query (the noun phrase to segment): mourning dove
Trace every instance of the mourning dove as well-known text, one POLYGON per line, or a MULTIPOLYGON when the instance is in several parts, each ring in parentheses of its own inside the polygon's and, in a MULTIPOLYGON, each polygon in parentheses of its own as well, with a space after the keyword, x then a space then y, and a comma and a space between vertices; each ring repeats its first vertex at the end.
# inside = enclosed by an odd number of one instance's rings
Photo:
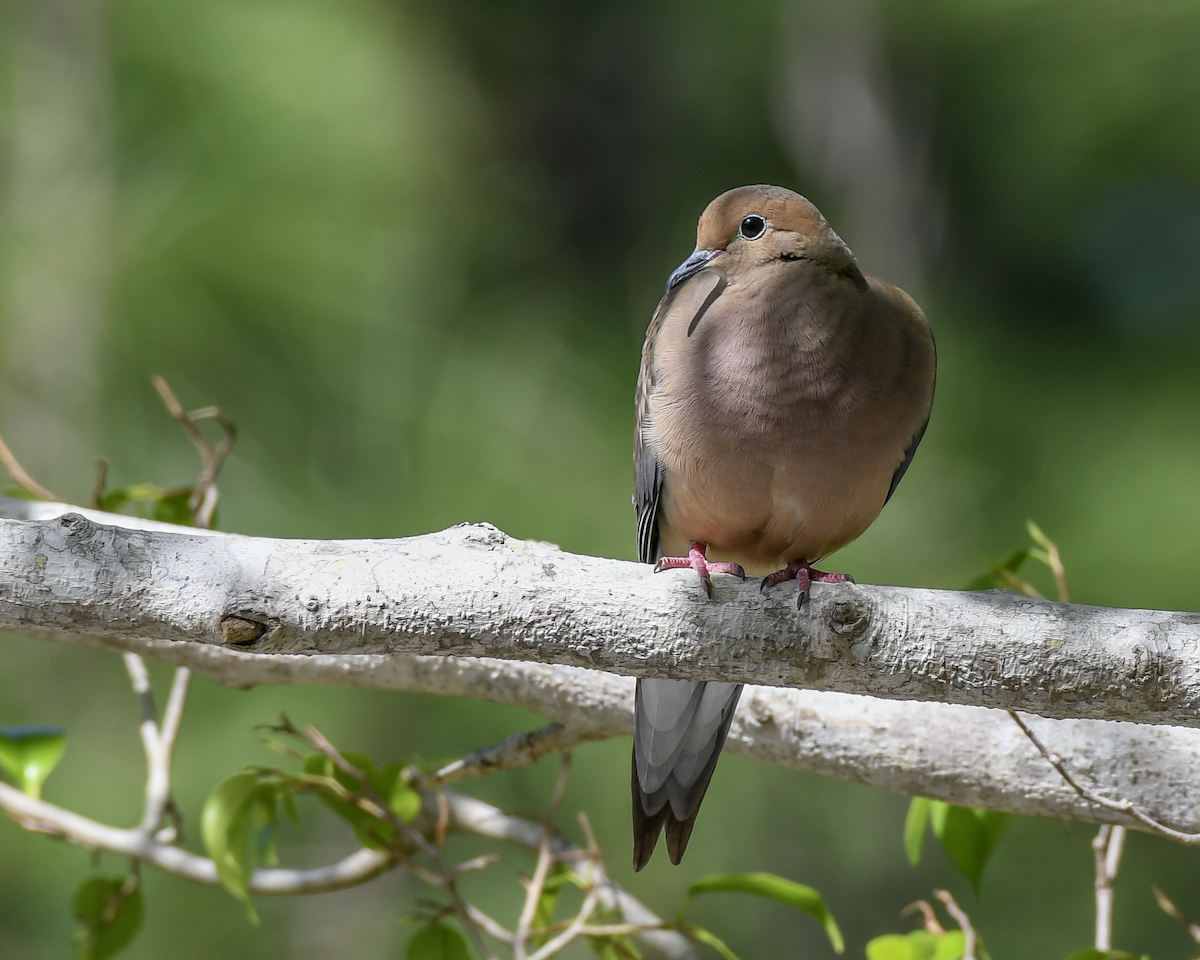
MULTIPOLYGON (((876 518, 906 472, 926 428, 934 392, 936 358, 933 337, 922 311, 905 292, 862 273, 849 249, 806 198, 780 187, 759 185, 733 189, 714 200, 700 217, 696 250, 674 271, 647 331, 636 395, 635 486, 639 559, 662 569, 691 567, 711 597, 710 572, 767 574, 763 587, 795 579, 802 605, 813 583, 851 581, 849 576, 816 571, 811 565, 859 537, 876 518)), ((664 825, 671 861, 679 864, 724 742, 742 686, 724 682, 638 680, 636 696, 632 786, 635 870, 647 865, 664 825)))

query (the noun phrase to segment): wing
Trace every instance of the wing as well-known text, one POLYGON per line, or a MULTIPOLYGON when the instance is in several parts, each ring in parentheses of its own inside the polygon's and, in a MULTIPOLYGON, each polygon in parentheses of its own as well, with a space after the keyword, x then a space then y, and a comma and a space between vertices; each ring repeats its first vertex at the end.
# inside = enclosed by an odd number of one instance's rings
POLYGON ((707 267, 669 288, 655 311, 647 330, 636 392, 636 418, 634 448, 634 486, 633 503, 636 511, 638 557, 641 562, 654 563, 659 557, 658 511, 664 478, 663 467, 656 454, 656 443, 651 400, 659 385, 655 363, 655 349, 660 331, 667 322, 684 324, 690 337, 705 314, 726 288, 727 280, 717 268, 707 267))
POLYGON ((647 331, 635 396, 636 418, 634 448, 634 482, 633 503, 636 511, 638 560, 645 563, 654 563, 658 557, 658 510, 664 472, 654 450, 654 428, 649 401, 656 386, 654 363, 654 347, 673 295, 670 290, 657 307, 647 331))
POLYGON ((884 504, 890 500, 910 465, 928 426, 929 415, 928 413, 906 448, 903 460, 894 473, 884 504))

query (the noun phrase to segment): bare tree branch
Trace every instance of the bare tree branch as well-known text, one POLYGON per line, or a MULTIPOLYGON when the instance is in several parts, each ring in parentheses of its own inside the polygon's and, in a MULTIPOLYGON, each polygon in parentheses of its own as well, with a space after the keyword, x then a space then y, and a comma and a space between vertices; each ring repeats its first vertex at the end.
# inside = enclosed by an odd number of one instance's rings
POLYGON ((959 926, 964 935, 964 948, 961 960, 976 960, 977 934, 968 915, 957 903, 954 897, 948 890, 940 889, 934 891, 936 896, 943 904, 950 915, 959 926))
POLYGON ((1095 865, 1095 885, 1096 919, 1094 945, 1097 950, 1110 950, 1112 941, 1112 922, 1114 899, 1113 884, 1118 873, 1126 832, 1124 827, 1105 824, 1101 827, 1092 843, 1095 865))
POLYGON ((599 668, 646 677, 717 679, 1014 709, 1041 715, 1200 725, 1200 614, 1112 609, 1030 599, 1000 591, 969 593, 858 585, 823 585, 800 616, 785 586, 764 592, 728 577, 711 603, 687 576, 655 575, 644 565, 568 554, 546 544, 516 540, 487 525, 461 526, 434 534, 392 541, 297 541, 152 532, 98 524, 77 513, 41 522, 0 521, 0 628, 62 631, 118 641, 149 639, 184 640, 275 654, 369 653, 482 656, 599 668), (97 580, 112 586, 97 596, 97 580))
POLYGON ((44 501, 56 501, 60 498, 36 482, 25 470, 2 438, 0 436, 0 462, 13 480, 22 488, 38 497, 44 501))
MULTIPOLYGON (((1070 787, 1002 711, 751 685, 743 695, 727 746, 731 752, 804 771, 984 809, 1148 828, 1129 812, 1095 805, 1070 787)), ((469 657, 332 652, 357 648, 363 624, 349 609, 344 620, 325 621, 315 654, 259 653, 221 644, 156 639, 157 627, 98 637, 45 630, 44 636, 141 654, 189 669, 226 685, 319 684, 430 692, 521 705, 559 723, 552 749, 631 732, 633 679, 575 667, 469 657)), ((381 559, 357 605, 394 623, 409 615, 419 627, 425 607, 454 609, 440 583, 425 603, 398 609, 377 588, 410 567, 387 568, 396 551, 415 551, 414 569, 427 554, 434 578, 476 589, 475 599, 458 606, 461 635, 482 635, 499 615, 485 611, 493 593, 515 581, 518 599, 505 627, 514 631, 539 595, 558 598, 532 625, 548 660, 563 651, 545 638, 587 606, 610 572, 616 576, 595 617, 612 636, 628 621, 637 637, 638 616, 660 625, 663 603, 687 624, 724 623, 748 603, 766 631, 777 619, 794 632, 797 615, 786 597, 775 607, 721 594, 740 587, 717 580, 718 600, 706 603, 690 583, 632 565, 570 556, 541 545, 498 538, 491 547, 468 546, 469 567, 454 567, 452 549, 471 528, 407 541, 299 544, 333 582, 349 572, 345 552, 381 550, 381 559), (520 565, 500 580, 489 579, 487 563, 520 565), (588 584, 582 596, 573 590, 580 567, 588 584), (556 594, 554 580, 547 565, 565 582, 556 594), (520 584, 529 572, 528 598, 520 584)), ((1181 833, 1200 832, 1200 730, 1089 720, 1030 719, 1026 720, 1068 766, 1108 795, 1127 798, 1153 820, 1181 833)), ((53 617, 54 594, 36 560, 41 548, 27 545, 23 564, 0 554, 0 565, 15 564, 19 577, 0 577, 0 619, 8 625, 62 627, 53 617)), ((216 552, 244 545, 281 543, 192 530, 183 538, 174 526, 52 504, 0 499, 0 514, 50 520, 71 510, 130 529, 171 532, 170 550, 188 554, 201 542, 216 552)), ((1165 665, 1197 616, 1081 608, 1096 619, 1087 628, 1098 631, 1107 612, 1136 622, 1124 635, 1165 665), (1155 618, 1182 621, 1181 630, 1145 626, 1155 618)), ((129 568, 115 571, 149 604, 176 581, 161 582, 145 551, 121 554, 129 568)), ((1004 668, 1030 678, 1061 637, 1021 630, 1022 660, 1004 668)), ((1026 604, 1034 622, 1043 610, 1076 609, 994 594, 966 595, 982 618, 989 603, 999 603, 1014 618, 1015 604, 1026 604)), ((981 640, 963 639, 985 666, 1009 663, 987 628, 981 640)), ((71 547, 83 556, 111 549, 103 534, 71 547)), ((0 535, 22 541, 36 525, 0 522, 0 535)), ((929 635, 913 628, 914 616, 903 616, 909 641, 929 651, 929 635)), ((256 587, 283 605, 282 586, 264 574, 256 587)), ((520 735, 498 749, 505 765, 522 754, 520 735)), ((895 590, 894 598, 917 594, 953 602, 959 594, 895 590)), ((293 593, 293 605, 317 600, 317 618, 324 616, 321 597, 293 593)), ((848 669, 867 671, 873 646, 855 664, 852 647, 848 669)), ((1174 669, 1148 673, 1146 697, 1156 688, 1152 677, 1180 673, 1174 669)), ((817 652, 828 623, 812 621, 817 652)), ((234 601, 258 602, 259 593, 236 593, 234 601)), ((936 653, 927 652, 926 670, 937 674, 936 653)), ((1001 618, 1003 630, 1014 631, 1019 620, 1001 618)), ((1054 694, 1052 670, 1042 694, 1054 694)), ((656 625, 649 641, 667 636, 656 625)), ((705 626, 689 631, 703 640, 705 626)), ((195 610, 185 597, 178 609, 195 610)))
POLYGON ((216 481, 225 459, 237 438, 236 428, 230 419, 217 406, 210 406, 188 413, 182 406, 165 380, 161 375, 155 375, 151 381, 170 414, 183 428, 201 456, 203 466, 200 478, 194 486, 188 505, 197 527, 207 529, 212 527, 219 497, 219 492, 216 481), (223 437, 215 449, 200 431, 197 422, 205 419, 217 420, 223 431, 223 437))
POLYGON ((1145 830, 1168 838, 1185 845, 1200 845, 1200 832, 1184 832, 1170 828, 1142 810, 1132 801, 1126 798, 1114 800, 1086 787, 1078 781, 1068 769, 1062 758, 1050 750, 1017 713, 1009 712, 1013 719, 1038 750, 1069 786, 1084 799, 1105 809, 1131 817, 1145 830))

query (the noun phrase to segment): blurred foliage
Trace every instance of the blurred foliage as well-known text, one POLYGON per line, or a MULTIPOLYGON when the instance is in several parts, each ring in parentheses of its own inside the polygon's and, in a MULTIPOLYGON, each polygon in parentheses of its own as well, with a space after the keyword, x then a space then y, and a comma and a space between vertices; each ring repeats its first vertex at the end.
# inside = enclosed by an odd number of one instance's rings
MULTIPOLYGON (((218 402, 242 431, 223 476, 222 528, 278 536, 397 536, 475 519, 584 553, 633 557, 629 454, 633 390, 643 330, 669 271, 692 249, 694 222, 707 200, 736 183, 782 182, 813 198, 854 248, 870 244, 838 224, 852 204, 840 187, 794 157, 794 100, 825 95, 787 86, 815 0, 740 4, 449 0, 433 6, 393 0, 29 0, 0 7, 0 431, 36 478, 84 503, 101 453, 117 490, 154 479, 170 491, 195 480, 195 457, 162 411, 149 376, 162 372, 186 405, 218 402)), ((920 209, 927 271, 918 294, 940 340, 939 394, 928 436, 900 491, 873 529, 837 559, 860 580, 957 587, 1032 514, 1056 532, 1081 602, 1196 609, 1200 457, 1200 8, 1186 0, 988 0, 970 5, 934 0, 846 2, 866 41, 844 52, 880 90, 929 181, 920 209)), ((905 799, 725 758, 683 869, 654 864, 636 879, 612 858, 617 879, 662 911, 700 874, 755 870, 814 878, 846 931, 848 956, 896 926, 896 907, 948 881, 1001 956, 1060 958, 1086 940, 1092 917, 1089 828, 1015 819, 989 864, 987 897, 977 903, 939 850, 910 870, 901 843, 905 799)), ((483 704, 350 690, 225 690, 198 683, 181 743, 177 793, 196 838, 200 808, 214 782, 255 757, 243 731, 286 710, 316 719, 337 741, 380 756, 457 755, 538 722, 520 711, 483 704)), ((141 787, 136 708, 115 657, 12 636, 1 637, 0 723, 62 723, 72 731, 72 752, 46 786, 52 800, 110 820, 136 808, 141 787)), ((317 901, 264 903, 258 929, 226 894, 146 876, 149 913, 128 957, 378 957, 403 953, 395 902, 418 894, 397 878, 317 901)), ((0 959, 61 956, 63 917, 88 856, 0 824, 0 959)), ((1116 939, 1171 958, 1192 948, 1145 894, 1151 882, 1174 883, 1186 911, 1200 915, 1193 853, 1132 836, 1117 891, 1116 939)), ((694 909, 740 956, 829 955, 822 932, 730 898, 711 898, 694 909)), ((614 850, 628 837, 627 743, 582 748, 571 789, 614 850)), ((536 807, 548 774, 537 768, 480 787, 508 810, 536 807)), ((280 823, 317 863, 344 849, 337 837, 280 823)), ((509 895, 475 878, 482 900, 500 910, 509 895)))

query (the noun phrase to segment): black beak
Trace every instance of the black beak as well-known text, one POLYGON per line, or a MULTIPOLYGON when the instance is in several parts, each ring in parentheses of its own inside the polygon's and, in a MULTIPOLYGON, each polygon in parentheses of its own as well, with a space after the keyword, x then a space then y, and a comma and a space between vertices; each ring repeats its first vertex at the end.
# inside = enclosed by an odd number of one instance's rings
POLYGON ((666 288, 668 292, 702 270, 724 251, 719 250, 696 250, 674 271, 669 276, 666 288))

